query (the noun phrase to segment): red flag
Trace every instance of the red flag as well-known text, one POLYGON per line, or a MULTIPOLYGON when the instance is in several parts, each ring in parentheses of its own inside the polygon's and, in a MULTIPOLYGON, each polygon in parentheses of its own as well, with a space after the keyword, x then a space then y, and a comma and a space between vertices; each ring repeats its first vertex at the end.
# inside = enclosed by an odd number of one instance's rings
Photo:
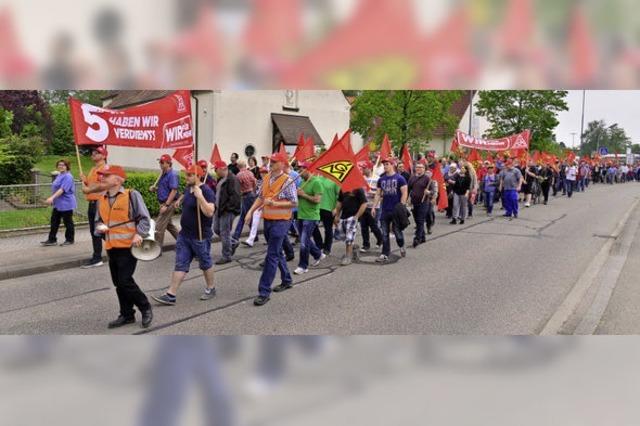
POLYGON ((264 63, 276 63, 295 50, 297 42, 303 38, 302 5, 300 0, 254 0, 251 5, 252 13, 244 35, 245 49, 247 55, 264 63))
POLYGON ((293 157, 297 159, 297 156, 300 150, 304 148, 305 142, 304 134, 302 133, 300 133, 297 145, 293 155, 293 157))
POLYGON ((369 144, 365 143, 355 156, 356 157, 356 161, 360 162, 363 161, 368 161, 369 159, 370 150, 369 148, 369 144))
POLYGON ((213 164, 218 161, 223 161, 218 149, 217 144, 214 144, 214 145, 210 159, 210 163, 213 164))
POLYGON ((9 7, 5 5, 0 12, 0 77, 5 78, 28 77, 33 73, 35 66, 31 60, 23 52, 17 31, 14 25, 12 13, 9 7))
POLYGON ((480 162, 483 160, 482 159, 477 149, 472 149, 469 154, 467 158, 468 161, 473 163, 476 162, 480 162))
POLYGON ((193 146, 188 147, 176 149, 172 156, 172 157, 186 169, 192 165, 193 161, 194 153, 193 146))
POLYGON ((281 154, 283 154, 287 156, 287 158, 289 158, 289 154, 285 148, 284 146, 284 142, 280 142, 280 148, 278 149, 278 153, 281 154))
POLYGON ((402 150, 401 159, 406 171, 411 172, 413 169, 413 161, 410 153, 407 144, 404 144, 402 150))
POLYGON ((591 36, 586 16, 581 6, 577 5, 573 12, 569 35, 569 53, 571 60, 571 74, 572 84, 577 85, 586 84, 592 82, 595 78, 598 70, 596 46, 594 41, 591 36))
POLYGON ((450 146, 450 150, 449 151, 456 154, 459 154, 460 150, 459 145, 457 138, 454 138, 450 146))
POLYGON ((542 158, 540 153, 539 151, 535 151, 532 157, 533 161, 537 164, 541 161, 542 158))
POLYGON ((338 143, 332 146, 310 165, 309 170, 317 173, 333 181, 340 186, 342 191, 347 192, 355 189, 367 187, 367 183, 358 166, 354 155, 346 150, 343 144, 338 143))
POLYGON ((379 155, 380 159, 383 160, 391 156, 392 152, 392 149, 390 141, 387 134, 385 134, 380 148, 379 155))
POLYGON ((208 73, 211 78, 219 77, 223 70, 224 63, 223 52, 223 48, 219 31, 216 24, 216 18, 213 7, 203 5, 199 10, 197 22, 179 35, 172 45, 172 48, 176 55, 186 56, 192 61, 197 61, 205 67, 206 71, 201 71, 208 73))
POLYGON ((344 147, 352 154, 354 154, 353 148, 352 148, 350 136, 352 131, 351 129, 348 129, 342 136, 339 141, 343 144, 344 147))
POLYGON ((303 140, 302 144, 299 149, 297 148, 295 153, 293 157, 298 161, 304 161, 314 156, 315 152, 315 145, 312 137, 310 137, 305 140, 303 140))
POLYGON ((331 149, 335 144, 337 144, 339 140, 337 132, 334 136, 334 137, 330 146, 331 149))
POLYGON ((433 179, 435 179, 438 185, 438 194, 437 207, 438 211, 443 211, 447 209, 448 205, 448 199, 446 190, 444 182, 444 177, 441 170, 440 163, 436 161, 434 166, 433 173, 433 179))
POLYGON ((532 2, 531 0, 510 0, 505 16, 504 23, 498 33, 498 41, 506 55, 517 55, 526 54, 533 42, 534 30, 534 20, 535 20, 532 2))

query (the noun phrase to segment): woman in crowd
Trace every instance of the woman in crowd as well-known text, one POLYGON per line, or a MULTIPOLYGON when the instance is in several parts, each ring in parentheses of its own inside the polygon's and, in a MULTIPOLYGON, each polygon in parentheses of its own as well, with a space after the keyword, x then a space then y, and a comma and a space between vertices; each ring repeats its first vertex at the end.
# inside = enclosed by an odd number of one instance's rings
POLYGON ((65 223, 65 241, 60 245, 64 246, 74 244, 75 231, 73 219, 73 213, 77 206, 75 196, 75 185, 73 177, 70 171, 70 165, 67 160, 61 159, 55 164, 59 173, 52 184, 52 195, 46 201, 47 204, 53 206, 50 223, 50 231, 48 239, 40 243, 45 246, 53 246, 57 245, 57 234, 61 220, 65 223))

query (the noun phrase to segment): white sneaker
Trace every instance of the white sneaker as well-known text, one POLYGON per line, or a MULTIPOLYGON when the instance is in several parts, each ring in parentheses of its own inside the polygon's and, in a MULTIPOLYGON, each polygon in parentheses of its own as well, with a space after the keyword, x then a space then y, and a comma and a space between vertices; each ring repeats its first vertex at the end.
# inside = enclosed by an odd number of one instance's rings
POLYGON ((294 274, 300 275, 308 272, 308 269, 304 269, 300 267, 298 267, 294 270, 294 274))
POLYGON ((327 257, 326 254, 322 253, 319 259, 313 261, 312 266, 318 266, 321 262, 323 260, 327 257))
POLYGON ((526 207, 530 207, 530 203, 525 203, 524 206, 526 207))
POLYGON ((387 263, 388 261, 388 256, 381 254, 376 260, 377 263, 387 263))

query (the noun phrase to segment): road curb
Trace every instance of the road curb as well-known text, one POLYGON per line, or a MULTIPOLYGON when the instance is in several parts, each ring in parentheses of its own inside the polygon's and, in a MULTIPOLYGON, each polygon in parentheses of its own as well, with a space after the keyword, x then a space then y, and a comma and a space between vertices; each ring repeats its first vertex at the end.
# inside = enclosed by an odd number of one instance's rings
MULTIPOLYGON (((602 247, 576 282, 562 303, 546 323, 538 335, 556 335, 560 333, 565 323, 569 320, 583 300, 589 289, 596 283, 596 279, 600 274, 611 255, 612 248, 619 239, 624 228, 640 200, 636 199, 617 224, 612 234, 613 238, 609 238, 602 247)), ((583 330, 587 329, 583 324, 583 330)))

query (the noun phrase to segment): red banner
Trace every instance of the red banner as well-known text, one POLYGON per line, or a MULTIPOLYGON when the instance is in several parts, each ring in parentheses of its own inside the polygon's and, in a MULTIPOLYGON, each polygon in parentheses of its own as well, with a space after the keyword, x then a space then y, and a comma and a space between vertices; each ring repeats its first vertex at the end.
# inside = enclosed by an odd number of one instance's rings
POLYGON ((158 100, 129 108, 118 110, 107 109, 84 103, 74 98, 69 98, 75 141, 77 145, 87 145, 102 144, 120 146, 160 149, 183 148, 193 145, 193 129, 191 113, 190 92, 186 90, 180 90, 158 100))
POLYGON ((529 149, 530 134, 532 133, 528 129, 521 133, 497 139, 479 139, 458 130, 454 140, 458 146, 467 148, 492 151, 501 151, 519 149, 529 149))
POLYGON ((193 146, 188 146, 190 147, 176 149, 172 157, 180 164, 186 169, 190 167, 194 162, 194 153, 193 146))

